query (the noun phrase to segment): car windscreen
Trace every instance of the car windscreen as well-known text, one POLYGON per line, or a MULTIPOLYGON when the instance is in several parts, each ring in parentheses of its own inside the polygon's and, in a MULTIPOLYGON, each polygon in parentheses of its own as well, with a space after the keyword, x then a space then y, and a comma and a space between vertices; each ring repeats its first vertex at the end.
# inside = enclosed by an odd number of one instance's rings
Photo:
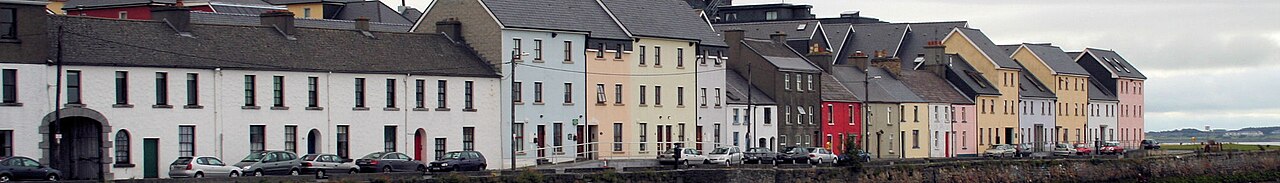
POLYGON ((1059 148, 1069 148, 1071 147, 1067 144, 1057 144, 1056 147, 1059 148))
POLYGON ((729 152, 729 148, 717 148, 711 152, 709 153, 712 154, 727 154, 729 152))
POLYGON ((445 160, 452 159, 459 159, 463 157, 463 153, 461 152, 450 152, 448 153, 447 153, 441 158, 445 160))
POLYGON ((317 157, 320 157, 317 155, 304 155, 301 159, 305 161, 315 161, 317 157))
POLYGON ((244 159, 240 162, 258 162, 262 160, 268 153, 264 152, 260 152, 258 153, 254 153, 249 155, 244 159))
POLYGON ((1104 144, 1104 146, 1109 147, 1119 146, 1119 143, 1113 142, 1108 142, 1104 144))
POLYGON ((181 157, 177 159, 170 165, 184 165, 189 164, 192 159, 191 157, 181 157))
POLYGON ((789 153, 808 153, 812 151, 808 148, 793 148, 791 149, 790 149, 789 153))
POLYGON ((361 158, 363 159, 380 159, 382 158, 384 153, 372 153, 367 155, 363 157, 361 158))
POLYGON ((754 148, 750 149, 746 152, 753 153, 766 153, 771 152, 771 150, 766 148, 754 148))

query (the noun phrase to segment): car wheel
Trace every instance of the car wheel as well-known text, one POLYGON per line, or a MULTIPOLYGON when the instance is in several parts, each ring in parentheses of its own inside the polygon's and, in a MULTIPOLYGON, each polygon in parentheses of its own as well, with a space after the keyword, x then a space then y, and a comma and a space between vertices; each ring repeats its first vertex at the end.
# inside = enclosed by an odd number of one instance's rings
POLYGON ((685 160, 681 162, 681 165, 689 165, 688 160, 685 160))
POLYGON ((297 169, 292 169, 289 174, 293 176, 295 176, 300 175, 300 171, 297 169))
POLYGON ((832 160, 832 164, 838 164, 838 158, 832 160))
POLYGON ((49 176, 48 174, 45 180, 50 181, 55 181, 55 182, 60 180, 58 176, 59 175, 54 174, 50 174, 49 176))
POLYGON ((252 176, 256 176, 261 177, 259 176, 264 176, 264 174, 263 170, 256 170, 253 174, 252 176))
POLYGON ((382 169, 382 173, 388 173, 392 172, 392 169, 389 167, 383 167, 382 169))
POLYGON ((202 172, 198 172, 192 177, 197 178, 204 178, 204 174, 202 172))
POLYGON ((322 178, 326 177, 326 173, 325 170, 316 170, 316 177, 318 178, 322 178))
POLYGON ((487 170, 487 165, 483 164, 482 164, 477 171, 482 171, 487 170))
POLYGON ((0 175, 0 182, 7 182, 11 181, 11 176, 9 175, 0 175))
POLYGON ((358 169, 352 169, 347 173, 351 174, 355 174, 359 173, 358 169))
POLYGON ((420 172, 425 172, 428 170, 424 167, 426 166, 422 166, 420 164, 417 168, 417 171, 420 172))
POLYGON ((230 177, 239 177, 239 173, 238 172, 234 172, 234 171, 230 173, 229 176, 230 177))

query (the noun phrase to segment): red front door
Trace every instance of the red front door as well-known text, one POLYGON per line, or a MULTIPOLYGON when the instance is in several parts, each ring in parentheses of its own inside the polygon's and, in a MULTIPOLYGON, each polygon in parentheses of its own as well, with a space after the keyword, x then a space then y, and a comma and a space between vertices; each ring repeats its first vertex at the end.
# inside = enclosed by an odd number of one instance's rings
POLYGON ((545 125, 538 125, 537 128, 537 132, 536 143, 538 148, 537 152, 537 156, 540 157, 545 157, 545 140, 545 125))
POLYGON ((416 160, 423 161, 422 154, 424 154, 424 149, 423 151, 424 146, 422 140, 423 142, 423 135, 422 131, 418 131, 415 133, 414 140, 414 159, 416 160))

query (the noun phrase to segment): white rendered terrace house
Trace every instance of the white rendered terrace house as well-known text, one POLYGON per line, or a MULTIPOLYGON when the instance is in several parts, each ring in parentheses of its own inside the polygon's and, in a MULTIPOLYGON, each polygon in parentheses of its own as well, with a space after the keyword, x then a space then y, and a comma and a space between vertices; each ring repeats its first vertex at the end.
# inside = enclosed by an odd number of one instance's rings
POLYGON ((261 20, 269 26, 236 26, 189 24, 188 11, 157 11, 152 14, 163 21, 135 21, 47 15, 17 26, 63 27, 63 52, 57 56, 55 48, 35 37, 21 44, 43 48, 37 59, 0 59, 0 69, 4 69, 4 90, 16 93, 11 105, 0 107, 5 122, 0 124, 0 138, 33 140, 4 140, 8 155, 30 156, 63 171, 68 179, 107 179, 164 178, 161 164, 183 156, 217 156, 228 162, 235 162, 256 150, 283 150, 301 153, 331 153, 355 159, 370 152, 401 151, 423 162, 440 158, 446 151, 475 150, 490 156, 488 164, 500 163, 500 147, 477 145, 498 143, 497 74, 470 52, 441 35, 371 32, 357 23, 355 30, 295 28, 288 13, 264 15, 261 20), (346 48, 340 52, 313 45, 329 45, 346 48), (248 45, 260 46, 271 49, 235 49, 248 45))

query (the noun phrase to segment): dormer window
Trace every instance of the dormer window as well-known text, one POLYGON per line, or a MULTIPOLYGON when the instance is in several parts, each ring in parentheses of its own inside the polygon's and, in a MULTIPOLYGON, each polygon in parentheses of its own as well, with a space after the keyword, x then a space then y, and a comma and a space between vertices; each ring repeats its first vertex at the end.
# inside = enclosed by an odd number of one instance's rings
POLYGON ((119 12, 118 13, 118 18, 121 19, 128 19, 128 12, 126 11, 121 11, 119 12))
POLYGON ((766 20, 777 20, 778 18, 778 12, 774 11, 769 11, 767 12, 766 13, 766 20))

